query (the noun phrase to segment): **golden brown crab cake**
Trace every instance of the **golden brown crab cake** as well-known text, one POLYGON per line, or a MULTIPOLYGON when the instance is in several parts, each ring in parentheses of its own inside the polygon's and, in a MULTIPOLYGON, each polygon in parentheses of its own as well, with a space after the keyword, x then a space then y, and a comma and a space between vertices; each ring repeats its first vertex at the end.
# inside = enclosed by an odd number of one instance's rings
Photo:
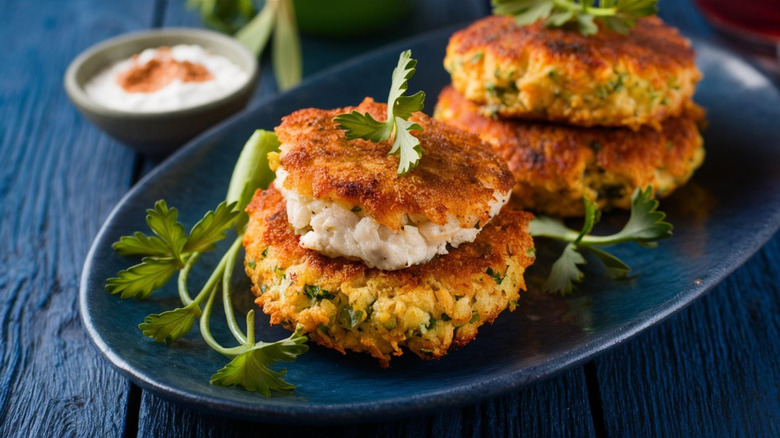
POLYGON ((512 178, 503 162, 491 152, 485 150, 478 138, 438 122, 421 113, 415 113, 411 119, 422 127, 423 131, 411 131, 421 142, 422 158, 418 166, 406 176, 397 175, 398 157, 387 153, 392 147, 390 140, 378 143, 362 139, 348 140, 333 120, 337 115, 354 111, 367 112, 380 121, 385 120, 386 106, 367 98, 359 106, 331 110, 309 109, 300 110, 284 118, 275 131, 281 143, 280 166, 288 173, 283 187, 299 194, 338 203, 351 208, 357 206, 377 221, 391 229, 397 230, 407 224, 409 217, 422 216, 437 224, 445 224, 449 215, 472 226, 478 221, 487 221, 495 193, 511 190, 512 178))
POLYGON ((420 113, 413 114, 411 119, 424 129, 413 133, 420 141, 422 156, 418 166, 405 175, 397 175, 399 157, 388 153, 392 146, 389 140, 378 143, 361 139, 349 140, 333 120, 337 115, 354 111, 367 112, 380 121, 385 118, 386 106, 367 99, 359 106, 332 110, 304 109, 285 117, 276 132, 281 143, 275 185, 284 195, 288 217, 296 233, 301 235, 301 245, 330 256, 361 260, 369 266, 388 270, 401 269, 427 261, 438 254, 446 254, 449 247, 473 241, 481 228, 495 216, 509 199, 514 180, 507 166, 476 135, 465 133, 420 113))
POLYGON ((491 15, 452 35, 443 65, 451 73, 453 86, 467 98, 481 105, 482 114, 563 122, 583 126, 626 126, 636 129, 647 123, 657 128, 661 120, 682 114, 702 74, 695 65, 694 54, 689 41, 656 16, 640 18, 629 34, 624 36, 604 29, 596 35, 586 36, 575 30, 545 27, 541 21, 529 26, 517 26, 512 17, 491 15))
POLYGON ((506 160, 517 181, 512 198, 522 206, 538 213, 560 216, 580 216, 584 214, 582 198, 587 197, 603 209, 613 207, 629 209, 634 189, 651 185, 658 197, 666 196, 687 181, 702 162, 705 154, 698 125, 703 122, 704 111, 691 102, 683 115, 663 120, 660 130, 644 127, 636 132, 625 128, 588 128, 522 120, 496 120, 480 115, 477 106, 463 97, 450 86, 441 92, 435 111, 435 117, 458 128, 474 133, 493 146, 493 151, 506 160))
POLYGON ((403 346, 426 360, 444 356, 451 345, 463 346, 475 337, 479 326, 491 322, 508 306, 513 311, 521 289, 525 290, 524 271, 534 260, 533 242, 528 232, 528 224, 532 216, 511 203, 483 228, 474 242, 464 244, 426 263, 401 270, 385 271, 341 258, 331 258, 299 246, 299 237, 288 222, 284 198, 274 186, 265 191, 258 191, 247 209, 251 218, 244 238, 246 271, 252 282, 257 304, 270 316, 272 324, 281 324, 291 330, 300 324, 309 337, 318 343, 342 352, 349 350, 368 353, 379 360, 382 366, 388 366, 391 356, 401 356, 403 346))

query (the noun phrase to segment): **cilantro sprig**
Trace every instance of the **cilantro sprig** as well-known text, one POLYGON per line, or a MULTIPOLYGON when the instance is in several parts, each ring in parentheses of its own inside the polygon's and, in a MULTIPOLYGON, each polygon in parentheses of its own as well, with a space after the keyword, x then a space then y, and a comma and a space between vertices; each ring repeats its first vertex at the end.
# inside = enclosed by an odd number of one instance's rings
POLYGON ((404 95, 408 88, 408 82, 414 75, 416 71, 417 60, 411 58, 411 50, 406 50, 400 54, 397 66, 393 70, 390 90, 388 95, 386 120, 382 122, 375 120, 370 114, 354 111, 348 114, 341 114, 333 119, 344 132, 348 141, 360 138, 378 143, 388 139, 394 135, 393 145, 388 154, 399 154, 400 158, 397 173, 402 175, 407 173, 418 165, 422 152, 419 140, 410 133, 414 130, 422 131, 423 129, 419 124, 408 121, 413 112, 420 111, 424 108, 425 93, 420 91, 413 95, 409 96, 404 95))
POLYGON ((553 263, 552 268, 544 287, 547 290, 566 294, 572 291, 574 282, 580 282, 585 275, 578 266, 587 263, 580 251, 585 250, 596 256, 605 266, 607 274, 614 279, 625 278, 631 269, 625 262, 598 247, 630 242, 635 242, 646 247, 655 247, 658 240, 671 237, 673 225, 664 221, 666 214, 657 210, 659 204, 657 200, 652 199, 653 191, 649 186, 643 190, 638 188, 633 195, 629 220, 619 232, 605 236, 591 236, 591 231, 600 218, 600 213, 595 203, 584 197, 585 209, 584 224, 579 232, 567 227, 559 220, 544 216, 537 217, 532 220, 529 227, 530 234, 535 237, 545 237, 568 242, 559 258, 553 263))
POLYGON ((559 27, 571 24, 578 26, 580 32, 585 35, 592 35, 598 33, 599 27, 596 22, 602 23, 618 34, 627 34, 639 18, 656 14, 658 10, 657 4, 659 0, 492 0, 494 14, 514 16, 517 24, 524 26, 543 19, 546 27, 559 27))
POLYGON ((157 201, 147 212, 146 222, 153 234, 149 236, 139 231, 121 238, 112 246, 119 255, 142 257, 141 263, 119 272, 117 277, 108 279, 106 285, 108 291, 123 298, 145 299, 169 282, 178 271, 178 291, 182 307, 147 316, 138 327, 142 333, 158 342, 171 343, 186 335, 198 320, 201 334, 209 346, 232 360, 212 376, 211 384, 226 386, 237 386, 268 396, 273 392, 291 392, 295 387, 282 379, 285 371, 273 371, 269 367, 280 361, 292 362, 309 348, 305 345, 307 338, 297 331, 287 338, 273 343, 255 341, 254 322, 254 309, 246 314, 246 335, 236 321, 231 302, 232 273, 241 248, 241 244, 248 217, 244 211, 257 187, 266 188, 275 177, 267 162, 267 153, 278 150, 279 142, 272 132, 257 130, 245 145, 234 170, 225 201, 207 213, 188 232, 178 220, 178 210, 169 207, 164 200, 157 201), (237 236, 197 295, 193 299, 188 288, 189 273, 203 253, 215 250, 218 242, 224 240, 232 228, 237 236), (239 345, 234 347, 224 347, 211 335, 209 323, 214 299, 220 289, 228 327, 239 345))

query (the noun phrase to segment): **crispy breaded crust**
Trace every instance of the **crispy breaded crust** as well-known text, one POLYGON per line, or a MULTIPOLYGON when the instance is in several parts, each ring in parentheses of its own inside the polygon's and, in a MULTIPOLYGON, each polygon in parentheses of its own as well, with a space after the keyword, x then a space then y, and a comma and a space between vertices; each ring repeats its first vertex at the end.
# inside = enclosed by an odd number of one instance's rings
POLYGON ((458 128, 477 134, 493 146, 495 152, 506 160, 517 181, 512 198, 524 207, 537 212, 559 216, 579 216, 583 214, 583 196, 597 202, 600 208, 630 208, 631 196, 636 188, 652 185, 658 197, 665 196, 687 181, 704 158, 703 142, 696 124, 703 122, 703 110, 691 103, 685 115, 664 120, 659 131, 646 126, 637 131, 620 128, 588 128, 518 120, 495 120, 479 115, 477 106, 464 98, 450 86, 441 92, 435 111, 435 117, 458 128))
POLYGON ((437 224, 446 224, 450 215, 463 223, 485 223, 490 217, 490 204, 496 191, 509 192, 513 184, 513 177, 504 163, 484 146, 479 138, 438 122, 421 113, 416 113, 411 118, 425 130, 413 132, 420 141, 423 154, 419 165, 407 175, 399 176, 397 170, 399 157, 387 154, 391 148, 391 140, 378 143, 360 139, 348 141, 333 119, 337 115, 353 111, 368 112, 377 120, 386 119, 386 106, 368 98, 359 106, 331 110, 309 109, 299 110, 286 117, 276 131, 281 143, 281 165, 289 174, 283 186, 303 195, 338 203, 347 208, 358 206, 381 224, 396 230, 406 224, 407 217, 424 217, 437 224))
POLYGON ((628 126, 635 129, 644 124, 657 125, 664 118, 680 115, 691 98, 701 74, 695 65, 694 53, 688 40, 682 37, 676 29, 666 25, 657 17, 642 17, 626 37, 604 29, 596 35, 586 36, 575 30, 545 27, 541 21, 525 27, 515 25, 513 17, 491 16, 478 21, 451 36, 444 62, 445 67, 451 74, 454 87, 467 98, 481 105, 483 114, 548 120, 587 126, 628 126))
POLYGON ((298 246, 299 239, 287 221, 284 198, 274 187, 264 191, 258 191, 247 209, 251 218, 244 238, 246 271, 253 283, 253 291, 258 297, 256 302, 271 318, 271 322, 293 329, 300 324, 309 337, 318 343, 343 352, 347 349, 371 354, 387 367, 392 355, 401 355, 403 346, 425 359, 442 357, 451 345, 464 345, 474 338, 480 325, 491 321, 508 306, 513 311, 520 289, 525 289, 524 270, 534 261, 533 242, 526 228, 532 216, 510 203, 480 232, 475 242, 461 245, 446 255, 438 256, 428 263, 396 271, 383 271, 341 258, 331 258, 298 246))

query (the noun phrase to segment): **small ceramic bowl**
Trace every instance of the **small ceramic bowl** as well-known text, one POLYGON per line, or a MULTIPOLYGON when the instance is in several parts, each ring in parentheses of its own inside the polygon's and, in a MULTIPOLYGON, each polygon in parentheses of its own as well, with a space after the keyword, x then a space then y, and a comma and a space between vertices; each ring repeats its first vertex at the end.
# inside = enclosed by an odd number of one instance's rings
POLYGON ((96 45, 81 54, 69 65, 64 78, 64 86, 70 99, 83 115, 98 127, 116 139, 152 158, 161 158, 167 156, 190 139, 220 121, 244 108, 252 96, 257 82, 258 66, 256 57, 236 40, 215 32, 197 29, 169 28, 132 33, 116 37, 96 45), (93 101, 86 93, 84 87, 89 80, 104 69, 116 62, 126 59, 146 49, 178 44, 196 44, 229 59, 247 73, 249 79, 240 88, 226 96, 203 104, 182 109, 150 113, 131 112, 108 108, 93 101))

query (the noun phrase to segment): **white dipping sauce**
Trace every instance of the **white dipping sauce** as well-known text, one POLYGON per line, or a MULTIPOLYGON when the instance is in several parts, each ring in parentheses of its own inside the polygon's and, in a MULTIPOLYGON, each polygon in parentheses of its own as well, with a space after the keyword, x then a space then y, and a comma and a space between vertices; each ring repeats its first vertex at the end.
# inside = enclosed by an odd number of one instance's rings
POLYGON ((213 79, 201 82, 183 82, 177 79, 157 91, 147 93, 141 92, 127 92, 118 82, 119 75, 133 67, 143 65, 160 55, 160 49, 146 49, 138 55, 114 64, 93 77, 85 86, 86 93, 95 102, 106 107, 126 111, 143 113, 160 112, 188 108, 216 100, 229 94, 241 87, 248 79, 248 74, 235 64, 225 57, 212 53, 198 45, 175 45, 166 50, 165 57, 181 62, 186 61, 204 66, 213 77, 213 79))

